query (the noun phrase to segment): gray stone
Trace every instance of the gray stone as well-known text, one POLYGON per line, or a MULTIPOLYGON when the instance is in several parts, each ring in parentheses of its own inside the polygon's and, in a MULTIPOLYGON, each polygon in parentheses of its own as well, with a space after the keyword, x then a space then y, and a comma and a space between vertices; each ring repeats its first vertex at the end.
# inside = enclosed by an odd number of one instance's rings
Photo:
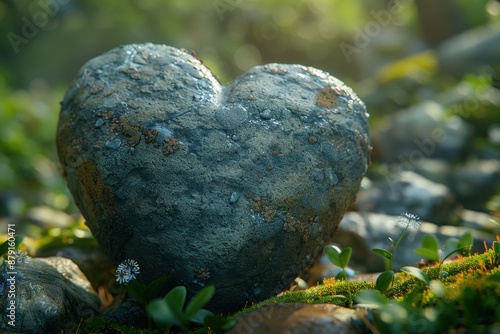
POLYGON ((363 311, 346 308, 330 304, 302 304, 298 303, 292 304, 279 303, 275 304, 271 304, 244 315, 237 318, 234 326, 225 334, 266 334, 270 333, 277 334, 331 334, 352 333, 357 328, 361 330, 362 326, 355 326, 354 322, 362 323, 359 316, 363 311))
POLYGON ((403 164, 406 169, 415 169, 424 158, 438 158, 448 160, 452 160, 460 156, 465 150, 471 138, 472 133, 470 127, 458 116, 447 118, 443 106, 435 102, 426 101, 418 105, 402 110, 395 114, 384 118, 373 134, 374 148, 378 159, 387 162, 397 162, 403 164))
POLYGON ((486 201, 496 193, 500 187, 500 161, 493 159, 488 160, 474 160, 456 168, 452 174, 452 189, 461 203, 467 208, 475 210, 484 210, 486 201))
POLYGON ((460 226, 476 230, 485 232, 490 234, 493 239, 499 232, 499 228, 498 225, 492 222, 493 217, 487 213, 474 211, 470 210, 462 210, 460 213, 460 226))
MULTIPOLYGON (((437 159, 422 159, 421 163, 417 165, 413 171, 425 178, 435 183, 441 184, 446 186, 450 188, 452 184, 452 177, 450 172, 453 168, 450 162, 445 160, 437 159)), ((403 166, 399 165, 400 169, 403 166)))
POLYGON ((395 174, 389 174, 385 180, 374 182, 367 188, 360 191, 358 195, 357 202, 358 207, 361 212, 367 212, 382 213, 395 216, 405 212, 410 212, 419 216, 422 220, 429 221, 438 224, 443 224, 449 219, 456 206, 455 200, 453 195, 447 187, 441 184, 435 183, 411 171, 405 171, 395 174))
POLYGON ((171 275, 171 286, 183 284, 192 294, 208 283, 218 288, 211 309, 235 310, 243 307, 247 301, 262 300, 286 288, 320 254, 358 190, 361 178, 367 169, 369 151, 368 118, 364 105, 350 88, 325 72, 305 66, 273 64, 254 67, 225 87, 195 58, 183 51, 162 45, 136 44, 119 47, 91 60, 82 68, 63 100, 57 135, 58 152, 69 187, 92 232, 105 251, 118 262, 128 258, 139 261, 142 279, 147 282, 164 275, 171 275), (110 148, 108 142, 121 139, 121 146, 110 148), (99 117, 106 121, 99 128, 94 127, 99 117))
POLYGON ((19 262, 14 265, 15 287, 15 299, 10 298, 11 287, 7 279, 12 277, 11 270, 4 265, 0 279, 2 285, 3 293, 0 298, 2 310, 0 318, 2 329, 9 328, 8 322, 13 320, 7 316, 11 314, 8 308, 12 301, 15 300, 15 330, 30 334, 59 333, 63 331, 67 333, 76 333, 82 320, 94 315, 99 311, 100 305, 99 299, 85 276, 71 260, 57 257, 31 259, 28 263, 19 262))
MULTIPOLYGON (((333 241, 343 247, 349 246, 353 248, 352 255, 351 267, 360 271, 377 272, 385 270, 382 258, 378 255, 373 253, 370 249, 377 248, 390 250, 390 243, 387 237, 398 238, 404 227, 400 224, 398 217, 372 213, 362 214, 354 212, 348 212, 344 216, 333 241)), ((484 240, 490 245, 494 239, 492 235, 465 227, 447 226, 439 226, 426 222, 422 222, 418 230, 411 228, 402 241, 398 248, 393 263, 394 267, 397 271, 403 266, 416 266, 422 257, 414 253, 415 248, 421 248, 421 241, 424 235, 433 233, 437 237, 441 247, 448 238, 459 238, 468 230, 472 230, 474 239, 472 252, 484 252, 484 240)))
POLYGON ((474 29, 469 30, 446 41, 439 46, 437 50, 438 61, 441 71, 460 77, 466 74, 476 71, 483 66, 491 66, 500 62, 500 29, 494 24, 480 26, 474 29))

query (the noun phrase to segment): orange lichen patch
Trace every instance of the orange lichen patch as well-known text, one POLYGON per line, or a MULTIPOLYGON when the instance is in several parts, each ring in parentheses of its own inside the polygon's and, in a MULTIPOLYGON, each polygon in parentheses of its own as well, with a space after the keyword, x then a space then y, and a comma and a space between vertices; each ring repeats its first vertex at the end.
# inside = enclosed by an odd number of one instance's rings
POLYGON ((95 94, 102 90, 104 88, 105 84, 103 82, 99 82, 95 84, 94 84, 90 90, 90 94, 95 94))
POLYGON ((209 269, 207 267, 203 267, 194 270, 196 274, 197 279, 201 281, 207 281, 211 276, 209 269))
POLYGON ((266 204, 266 201, 257 196, 251 199, 253 200, 250 202, 250 206, 253 211, 256 212, 260 213, 266 222, 271 222, 274 217, 276 213, 276 211, 266 204))
POLYGON ((127 118, 123 115, 121 115, 118 122, 121 133, 127 137, 128 137, 128 144, 133 147, 134 147, 139 144, 141 137, 141 133, 139 132, 140 128, 140 125, 131 124, 127 118))
POLYGON ((286 220, 283 226, 283 229, 287 232, 295 232, 303 234, 303 238, 304 242, 305 242, 309 241, 310 237, 310 233, 308 229, 309 224, 306 222, 302 222, 289 213, 287 213, 286 216, 286 220))
MULTIPOLYGON (((94 162, 87 160, 78 166, 76 174, 79 192, 78 198, 83 202, 78 206, 85 208, 85 212, 83 212, 88 224, 96 224, 100 220, 115 219, 116 215, 114 207, 114 194, 110 187, 105 184, 94 162)), ((89 225, 90 228, 94 227, 89 225)))
POLYGON ((165 139, 162 145, 162 150, 163 154, 167 156, 173 153, 180 148, 180 145, 178 140, 174 137, 169 137, 165 139))
POLYGON ((158 131, 154 129, 148 129, 145 128, 141 129, 142 136, 143 135, 146 142, 146 143, 150 143, 154 141, 155 140, 158 133, 158 131))
POLYGON ((314 143, 318 142, 318 138, 313 136, 311 136, 310 138, 309 136, 309 141, 310 143, 314 143))
POLYGON ((327 86, 324 88, 316 94, 316 97, 315 104, 320 107, 330 108, 334 108, 336 107, 338 102, 337 100, 338 96, 336 92, 332 86, 327 86))

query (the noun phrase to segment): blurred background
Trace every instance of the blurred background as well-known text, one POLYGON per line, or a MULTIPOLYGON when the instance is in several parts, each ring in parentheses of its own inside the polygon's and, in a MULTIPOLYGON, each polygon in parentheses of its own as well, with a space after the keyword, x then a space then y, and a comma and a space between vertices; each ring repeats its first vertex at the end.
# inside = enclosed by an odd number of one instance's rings
POLYGON ((370 115, 373 150, 372 164, 353 211, 381 213, 391 215, 411 211, 436 224, 460 225, 464 219, 464 212, 496 217, 500 216, 500 96, 500 2, 493 0, 350 0, 312 0, 297 2, 270 0, 212 0, 208 1, 160 0, 110 1, 87 0, 0 0, 0 241, 6 238, 7 224, 16 224, 16 234, 28 236, 24 243, 31 255, 44 256, 57 254, 74 258, 95 285, 99 285, 98 272, 110 272, 108 263, 100 260, 103 270, 96 267, 95 257, 101 256, 62 179, 54 143, 60 102, 77 71, 88 60, 119 45, 140 42, 161 43, 194 52, 224 85, 254 65, 270 63, 297 63, 325 70, 348 84, 365 102, 370 115), (400 197, 387 195, 414 186, 422 192, 401 192, 400 197), (430 184, 440 189, 432 194, 430 184))

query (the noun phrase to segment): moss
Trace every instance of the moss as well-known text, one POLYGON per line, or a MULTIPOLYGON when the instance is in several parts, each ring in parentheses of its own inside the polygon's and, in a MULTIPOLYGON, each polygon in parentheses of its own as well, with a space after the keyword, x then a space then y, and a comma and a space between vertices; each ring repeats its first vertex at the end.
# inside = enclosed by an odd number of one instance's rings
MULTIPOLYGON (((438 268, 437 265, 421 269, 432 279, 438 279, 439 271, 443 270, 448 272, 448 276, 440 280, 446 285, 446 307, 457 307, 457 322, 459 326, 476 328, 500 321, 500 310, 497 306, 500 298, 500 269, 495 261, 495 253, 491 250, 482 254, 466 257, 461 257, 438 268)), ((243 310, 229 316, 235 318, 274 303, 294 303, 317 304, 325 303, 345 306, 349 304, 348 295, 348 288, 353 296, 360 291, 374 288, 374 282, 354 281, 346 282, 333 279, 327 279, 324 284, 318 285, 302 291, 289 291, 250 306, 243 310)), ((387 291, 386 296, 390 298, 405 301, 422 311, 426 308, 434 306, 438 303, 444 304, 428 289, 424 283, 413 277, 403 273, 398 273, 395 278, 395 285, 387 291)), ((89 319, 82 329, 82 333, 107 333, 104 328, 119 330, 128 333, 160 333, 156 331, 140 330, 121 325, 99 318, 89 319)), ((207 328, 200 328, 190 332, 195 334, 210 333, 207 328)))

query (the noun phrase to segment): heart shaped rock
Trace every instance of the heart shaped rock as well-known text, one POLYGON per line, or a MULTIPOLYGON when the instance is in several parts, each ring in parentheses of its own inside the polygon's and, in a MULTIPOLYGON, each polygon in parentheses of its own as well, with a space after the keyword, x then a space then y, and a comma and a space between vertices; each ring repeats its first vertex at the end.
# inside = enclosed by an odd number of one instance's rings
POLYGON ((80 71, 62 102, 57 138, 58 152, 70 190, 90 229, 104 250, 115 260, 134 259, 141 265, 141 279, 147 282, 164 275, 171 275, 171 285, 185 285, 192 294, 207 284, 215 284, 217 293, 210 307, 215 310, 234 311, 249 302, 264 299, 284 289, 313 261, 333 235, 345 211, 354 198, 367 167, 370 149, 367 114, 363 103, 348 86, 323 71, 299 65, 270 64, 253 68, 226 86, 222 86, 208 69, 197 59, 183 51, 163 45, 134 44, 116 48, 87 62, 80 71))

